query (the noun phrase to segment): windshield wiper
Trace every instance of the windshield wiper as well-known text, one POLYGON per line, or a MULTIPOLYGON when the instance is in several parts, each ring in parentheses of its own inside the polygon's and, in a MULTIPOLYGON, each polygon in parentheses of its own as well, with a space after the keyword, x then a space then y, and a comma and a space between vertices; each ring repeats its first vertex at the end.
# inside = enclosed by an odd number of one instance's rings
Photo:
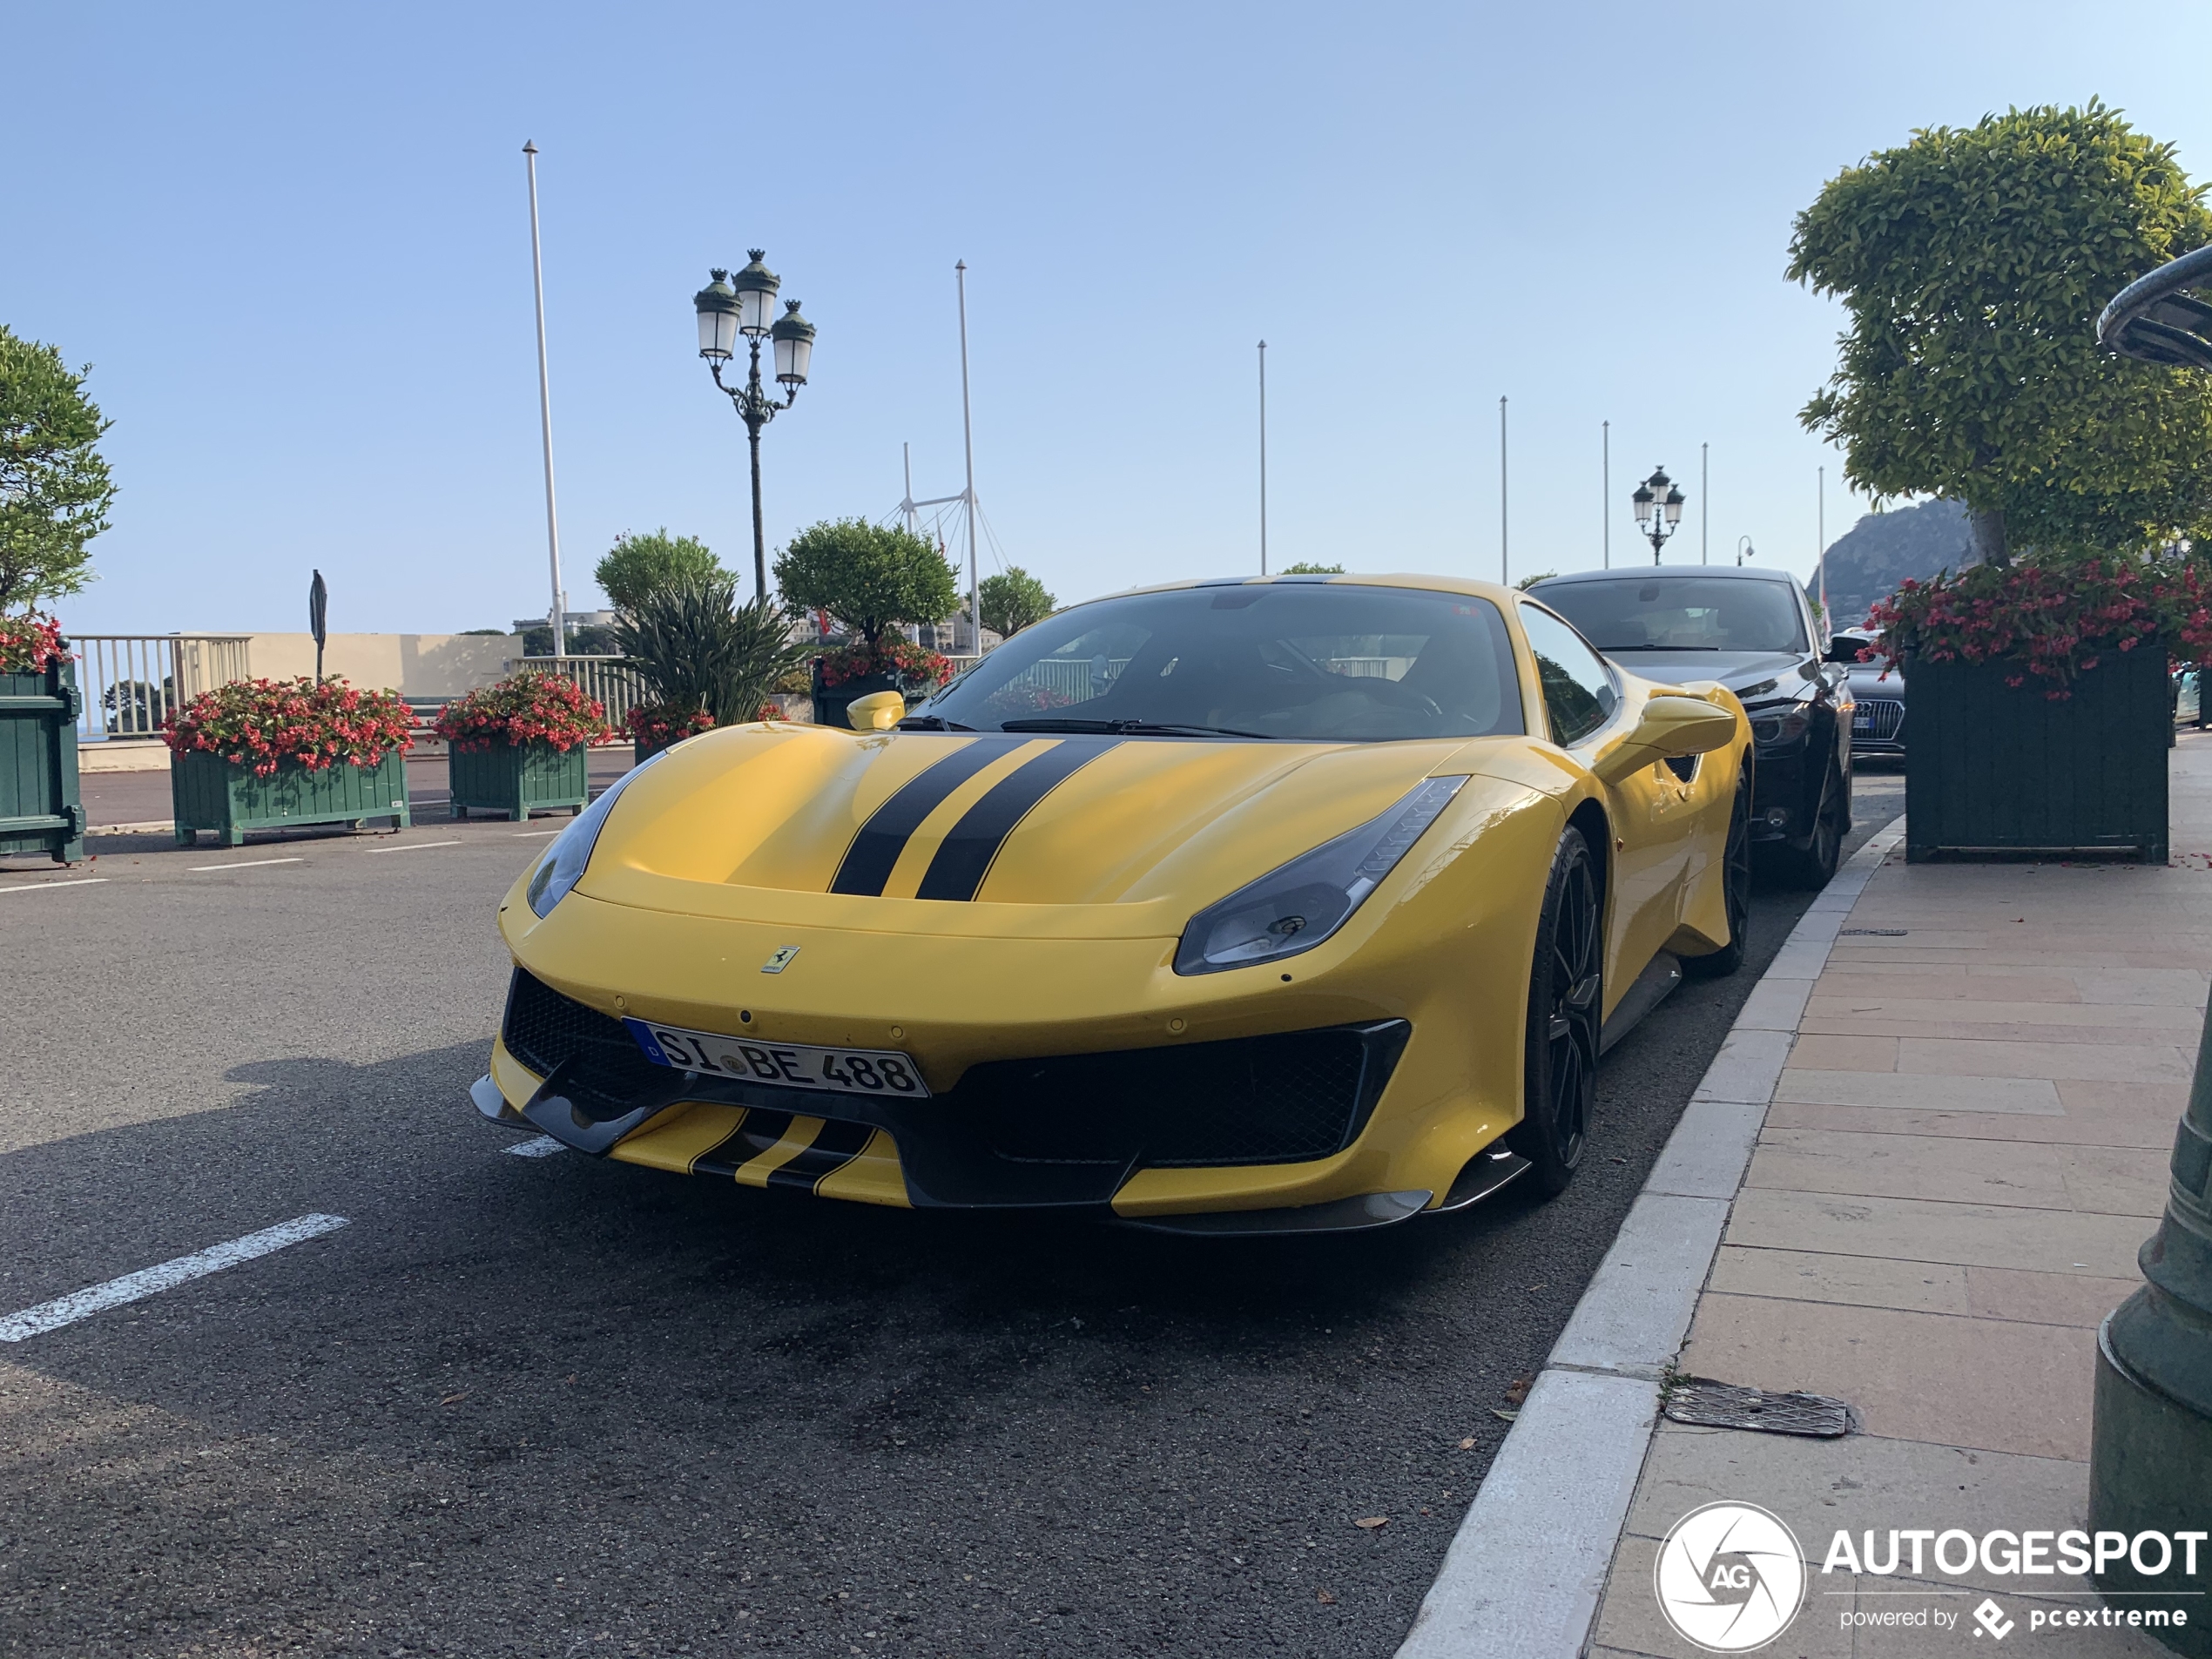
POLYGON ((1118 735, 1171 735, 1223 736, 1273 741, 1272 735, 1221 726, 1182 723, 1163 723, 1130 719, 1096 719, 1070 718, 1014 718, 1001 721, 1000 730, 1009 732, 1071 733, 1096 733, 1118 735))
POLYGON ((898 723, 898 730, 969 732, 975 732, 977 728, 961 723, 947 720, 941 717, 931 715, 908 717, 898 723))
POLYGON ((1639 644, 1635 645, 1600 646, 1601 651, 1609 653, 1626 651, 1681 652, 1696 651, 1719 651, 1726 648, 1705 644, 1669 645, 1639 644))

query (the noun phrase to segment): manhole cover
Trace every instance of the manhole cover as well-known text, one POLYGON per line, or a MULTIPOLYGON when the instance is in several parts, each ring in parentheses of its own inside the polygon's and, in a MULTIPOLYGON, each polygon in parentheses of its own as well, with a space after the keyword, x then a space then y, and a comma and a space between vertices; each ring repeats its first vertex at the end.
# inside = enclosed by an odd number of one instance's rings
POLYGON ((1839 935, 1888 937, 1903 937, 1908 935, 1910 930, 1900 928, 1883 928, 1845 927, 1839 929, 1839 935))
POLYGON ((1808 1393, 1770 1392, 1703 1379, 1688 1378, 1679 1380, 1667 1394, 1663 1413, 1669 1419, 1687 1424, 1822 1438, 1843 1437, 1849 1430, 1849 1407, 1841 1400, 1808 1393))

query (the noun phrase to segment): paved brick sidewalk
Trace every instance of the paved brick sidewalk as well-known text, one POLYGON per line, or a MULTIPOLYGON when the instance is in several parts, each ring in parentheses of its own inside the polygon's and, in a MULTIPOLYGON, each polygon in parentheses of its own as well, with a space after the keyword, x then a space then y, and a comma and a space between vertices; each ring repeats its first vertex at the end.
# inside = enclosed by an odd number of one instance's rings
POLYGON ((2061 1641, 2068 1656, 2168 1655, 2144 1633, 2067 1630, 2027 1641, 2031 1610, 2100 1606, 2078 1577, 1881 1576, 1818 1571, 1836 1529, 2064 1529, 2085 1525, 2095 1327, 2139 1283, 2134 1255, 2161 1215, 2175 1123, 2187 1097, 2212 954, 2212 735, 2183 737, 2172 766, 2171 866, 1905 865, 1900 846, 1868 884, 1816 982, 1697 1309, 1680 1366, 1691 1375, 1840 1397, 1856 1407, 1865 1432, 1826 1441, 1659 1423, 1588 1649, 1595 1655, 1695 1655, 1658 1614, 1650 1579, 1659 1539, 1689 1510, 1717 1500, 1754 1502, 1782 1516, 1811 1558, 1805 1610, 1766 1653, 1823 1656, 1990 1652, 1971 1611, 1992 1593, 2019 1626, 2016 1648, 2061 1641), (1844 1615, 1925 1607, 1953 1614, 1954 1629, 1847 1628, 1844 1615))

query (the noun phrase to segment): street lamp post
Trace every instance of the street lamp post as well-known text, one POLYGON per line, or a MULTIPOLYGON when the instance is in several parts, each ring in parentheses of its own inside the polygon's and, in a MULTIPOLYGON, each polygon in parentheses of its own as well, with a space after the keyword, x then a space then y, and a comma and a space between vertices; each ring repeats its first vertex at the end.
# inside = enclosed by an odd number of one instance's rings
POLYGON ((1655 566, 1660 563, 1662 546, 1679 525, 1686 497, 1661 467, 1634 491, 1631 497, 1639 526, 1653 548, 1655 566))
POLYGON ((765 267, 763 250, 751 249, 749 264, 733 277, 725 269, 711 270, 710 285, 695 295, 700 356, 708 361, 714 382, 730 399, 748 432, 756 584, 759 597, 767 594, 760 467, 760 433, 769 421, 795 401, 798 390, 806 383, 815 328, 799 314, 799 301, 786 300, 785 314, 771 319, 780 280, 765 267), (761 374, 761 342, 765 337, 773 343, 773 379, 786 390, 780 402, 765 394, 761 374), (734 355, 740 338, 746 343, 749 362, 745 382, 735 388, 724 382, 723 368, 734 355))
POLYGON ((1751 544, 1751 539, 1748 535, 1739 536, 1739 543, 1736 561, 1737 568, 1741 568, 1746 557, 1756 557, 1756 550, 1751 544))

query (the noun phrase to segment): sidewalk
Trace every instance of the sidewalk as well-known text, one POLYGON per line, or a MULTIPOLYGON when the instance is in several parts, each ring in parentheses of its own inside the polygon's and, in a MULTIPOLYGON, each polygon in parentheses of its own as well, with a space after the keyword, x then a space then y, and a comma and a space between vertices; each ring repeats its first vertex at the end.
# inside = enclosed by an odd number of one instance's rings
POLYGON ((1820 1571, 1832 1534, 1921 1527, 2056 1531, 2085 1526, 2095 1327, 2140 1282, 2134 1258, 2161 1213, 2175 1127, 2187 1096, 2212 958, 2212 736, 2186 735, 2171 770, 2173 865, 1904 865, 1901 846, 1890 853, 1847 912, 1809 994, 1689 1325, 1681 1372, 1770 1390, 1803 1390, 1847 1400, 1858 1420, 1848 1438, 1826 1440, 1657 1422, 1589 1640, 1592 1655, 1695 1656, 1657 1609, 1652 1573, 1660 1539, 1703 1503, 1730 1500, 1770 1509, 1792 1528, 1808 1560, 1805 1607, 1766 1653, 1823 1656, 1991 1651, 1972 1611, 1993 1595, 2031 1650, 2056 1637, 2069 1656, 2168 1655, 2146 1632, 2071 1629, 2030 1638, 2030 1613, 2101 1606, 2078 1576, 1993 1577, 1974 1568, 1883 1576, 1820 1571), (1951 1629, 1850 1628, 1846 1615, 1929 1608, 1950 1613, 1951 1629))

